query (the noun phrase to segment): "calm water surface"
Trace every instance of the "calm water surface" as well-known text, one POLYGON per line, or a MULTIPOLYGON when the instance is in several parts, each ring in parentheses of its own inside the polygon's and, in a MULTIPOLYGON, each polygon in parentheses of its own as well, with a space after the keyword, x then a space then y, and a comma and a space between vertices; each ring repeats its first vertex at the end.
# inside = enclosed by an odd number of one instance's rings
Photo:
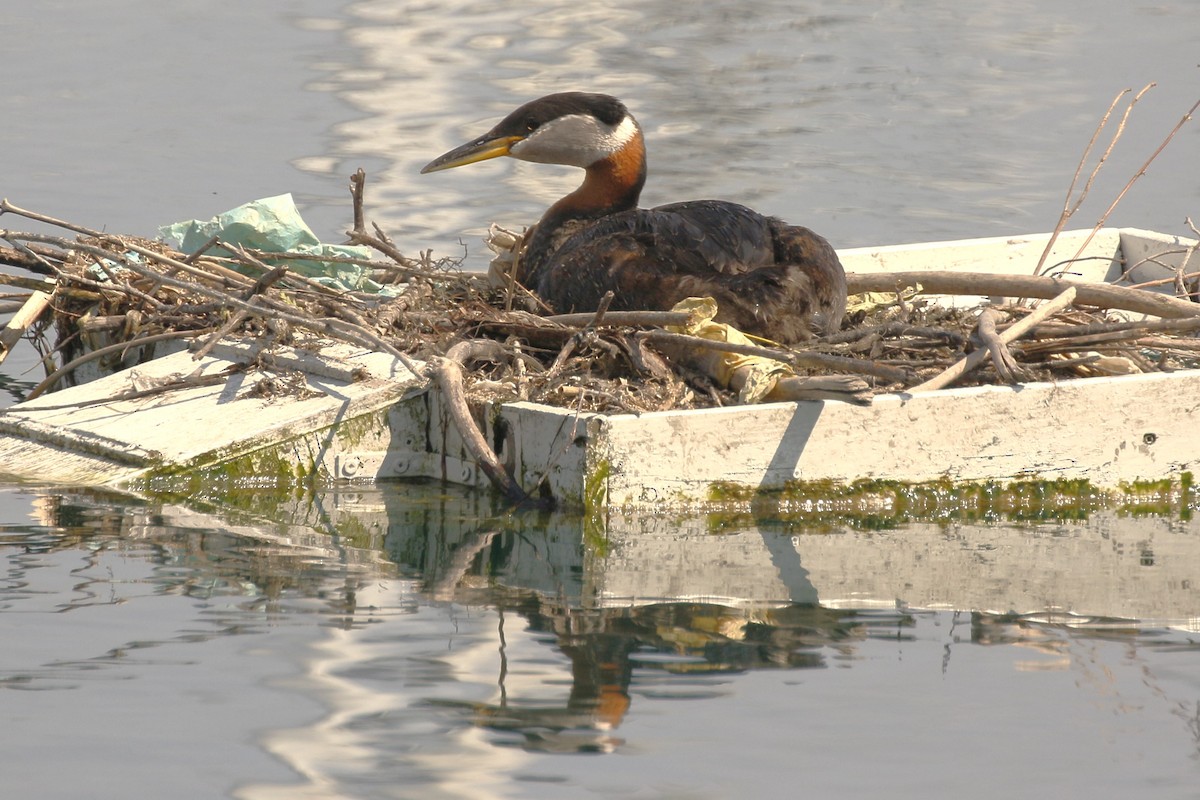
MULTIPOLYGON (((1142 517, 1094 514, 1081 521, 904 523, 886 530, 749 520, 738 526, 702 519, 581 521, 553 517, 492 521, 481 500, 418 486, 301 497, 139 498, 11 487, 0 490, 0 754, 0 797, 478 798, 965 797, 1196 797, 1200 783, 1199 531, 1185 508, 1142 517)), ((90 3, 25 3, 0 15, 5 51, 0 193, 14 203, 94 227, 146 235, 179 218, 206 217, 254 198, 292 191, 318 235, 335 242, 349 223, 346 177, 360 165, 369 171, 368 211, 408 252, 465 255, 467 267, 483 268, 486 224, 526 225, 578 179, 570 170, 506 161, 421 177, 418 167, 537 94, 572 88, 603 90, 625 98, 648 131, 651 165, 647 204, 711 195, 739 201, 817 229, 841 247, 1051 230, 1072 172, 1096 122, 1118 90, 1153 82, 1077 221, 1087 228, 1200 94, 1200 6, 1190 2, 762 2, 747 4, 480 2, 90 3)), ((1186 127, 1115 212, 1111 222, 1179 233, 1200 213, 1200 127, 1186 127)), ((18 351, 0 376, 14 398, 38 378, 31 354, 18 351)), ((0 227, 34 227, 5 216, 0 227)))
POLYGON ((691 798, 811 796, 976 797, 1193 797, 1200 772, 1200 677, 1192 582, 1200 541, 1195 523, 1156 517, 1028 524, 952 522, 875 531, 765 520, 713 534, 705 522, 610 521, 604 539, 587 523, 554 516, 484 522, 479 497, 399 485, 382 490, 322 494, 300 500, 255 494, 187 504, 91 494, 8 490, 2 497, 11 523, 1 527, 0 678, 7 723, 0 730, 5 797, 72 797, 429 798, 608 797, 691 798))

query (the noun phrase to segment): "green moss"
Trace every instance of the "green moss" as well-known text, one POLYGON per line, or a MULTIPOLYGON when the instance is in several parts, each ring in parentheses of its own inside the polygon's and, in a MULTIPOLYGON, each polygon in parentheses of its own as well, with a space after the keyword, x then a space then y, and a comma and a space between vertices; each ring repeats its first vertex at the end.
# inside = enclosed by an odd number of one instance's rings
POLYGON ((343 421, 336 426, 336 437, 340 445, 345 448, 352 449, 360 448, 362 444, 378 438, 386 429, 386 409, 385 411, 367 414, 343 421))
POLYGON ((285 444, 263 448, 247 453, 232 455, 233 451, 217 450, 182 464, 166 466, 151 471, 131 483, 131 488, 153 491, 170 491, 204 493, 247 487, 288 489, 313 483, 318 473, 317 461, 314 456, 302 457, 302 440, 293 440, 285 444))
POLYGON ((329 477, 320 467, 318 458, 331 442, 336 443, 336 449, 351 450, 361 448, 365 442, 372 446, 386 436, 386 410, 341 421, 336 425, 270 444, 249 452, 242 452, 243 445, 211 451, 183 464, 163 466, 130 483, 131 488, 149 490, 207 491, 250 486, 261 488, 293 488, 328 483, 329 477))
POLYGON ((709 507, 730 511, 713 515, 711 528, 733 527, 766 517, 845 523, 865 529, 888 529, 910 521, 1027 521, 1083 519, 1103 507, 1127 514, 1172 514, 1178 507, 1178 498, 1191 492, 1191 477, 1189 473, 1176 480, 1167 479, 1126 484, 1113 491, 1103 491, 1085 479, 1033 479, 1009 481, 954 482, 948 479, 919 483, 875 479, 850 482, 820 481, 790 481, 776 487, 751 487, 729 483, 710 484, 706 497, 709 507))
POLYGON ((1163 479, 1151 481, 1136 481, 1127 483, 1123 483, 1119 486, 1124 493, 1139 495, 1156 494, 1164 494, 1169 493, 1177 487, 1176 483, 1170 479, 1163 479))
POLYGON ((601 510, 606 506, 608 482, 611 472, 611 463, 606 460, 600 460, 588 473, 585 480, 584 495, 583 499, 585 512, 590 513, 595 510, 601 510))
POLYGON ((608 460, 599 460, 587 475, 584 488, 583 505, 583 534, 585 546, 601 557, 607 555, 608 548, 607 529, 607 499, 608 481, 612 467, 608 460))
POLYGON ((1172 514, 1181 508, 1186 509, 1190 492, 1191 474, 1187 473, 1177 481, 1166 479, 1151 481, 1138 481, 1121 484, 1120 488, 1122 499, 1118 512, 1129 516, 1159 516, 1172 514))

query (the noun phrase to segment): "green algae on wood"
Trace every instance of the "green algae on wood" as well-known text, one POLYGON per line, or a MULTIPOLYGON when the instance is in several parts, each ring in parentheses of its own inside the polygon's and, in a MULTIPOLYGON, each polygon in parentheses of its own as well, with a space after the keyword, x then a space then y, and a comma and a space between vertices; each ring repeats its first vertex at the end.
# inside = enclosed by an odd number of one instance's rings
POLYGON ((814 519, 838 519, 865 527, 890 526, 910 520, 983 521, 995 520, 1026 521, 1081 519, 1102 508, 1130 514, 1173 514, 1191 505, 1192 493, 1191 473, 1174 478, 1124 484, 1113 490, 1100 489, 1085 479, 955 482, 948 479, 920 483, 873 479, 844 483, 832 481, 789 481, 778 487, 750 487, 736 483, 710 483, 706 506, 727 509, 736 516, 747 513, 814 519))

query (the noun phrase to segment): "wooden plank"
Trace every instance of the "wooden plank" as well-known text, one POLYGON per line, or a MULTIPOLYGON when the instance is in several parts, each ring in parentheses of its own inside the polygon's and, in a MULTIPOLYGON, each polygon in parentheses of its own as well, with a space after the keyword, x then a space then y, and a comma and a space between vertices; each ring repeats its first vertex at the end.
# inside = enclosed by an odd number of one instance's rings
POLYGON ((1099 486, 1115 487, 1123 481, 1160 479, 1200 468, 1200 450, 1192 433, 1199 418, 1200 370, 1169 374, 1162 373, 1048 383, 941 390, 917 395, 895 394, 878 396, 871 407, 809 402, 606 418, 598 442, 609 466, 608 499, 611 506, 682 505, 707 502, 728 485, 769 488, 794 480, 849 482, 866 478, 904 481, 1087 478, 1099 486))
MULTIPOLYGON (((196 362, 189 353, 179 353, 8 409, 0 419, 0 473, 38 481, 96 484, 122 483, 153 472, 208 468, 254 452, 265 460, 272 453, 299 469, 329 474, 340 451, 332 446, 347 423, 391 406, 407 392, 425 383, 394 357, 342 344, 329 344, 318 351, 281 349, 272 371, 236 372, 216 385, 203 385, 117 400, 130 392, 181 378, 215 376, 258 355, 253 346, 230 344, 196 362), (266 390, 270 379, 289 386, 277 391, 266 390)), ((357 429, 350 447, 367 434, 357 429)))

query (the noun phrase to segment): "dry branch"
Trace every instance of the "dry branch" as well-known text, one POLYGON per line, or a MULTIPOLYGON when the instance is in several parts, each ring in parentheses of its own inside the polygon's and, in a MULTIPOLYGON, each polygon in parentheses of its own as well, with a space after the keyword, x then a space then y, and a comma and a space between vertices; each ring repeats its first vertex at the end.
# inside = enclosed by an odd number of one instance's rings
POLYGON ((530 498, 507 471, 487 442, 481 430, 472 417, 464 389, 464 370, 468 362, 485 359, 490 360, 504 357, 506 351, 499 343, 489 340, 473 340, 459 343, 450 348, 444 357, 433 362, 433 375, 443 396, 447 409, 466 447, 492 483, 506 499, 515 504, 523 503, 530 498))
MULTIPOLYGON (((1066 308, 1073 302, 1076 296, 1076 288, 1069 287, 1052 300, 1041 306, 1024 319, 1008 328, 998 337, 1005 343, 1012 342, 1053 314, 1066 308)), ((974 351, 951 367, 931 379, 908 390, 913 393, 938 389, 949 385, 987 359, 990 353, 987 348, 974 351)))
POLYGON ((913 272, 849 273, 846 278, 851 293, 872 292, 899 292, 919 285, 923 293, 934 294, 997 296, 1021 298, 1053 299, 1069 288, 1075 288, 1079 305, 1122 310, 1168 318, 1200 317, 1200 305, 1159 293, 1104 284, 1073 281, 1062 278, 948 271, 913 272))
POLYGON ((31 326, 35 324, 38 320, 49 307, 52 294, 42 291, 34 291, 0 332, 0 364, 5 360, 15 345, 31 326))

